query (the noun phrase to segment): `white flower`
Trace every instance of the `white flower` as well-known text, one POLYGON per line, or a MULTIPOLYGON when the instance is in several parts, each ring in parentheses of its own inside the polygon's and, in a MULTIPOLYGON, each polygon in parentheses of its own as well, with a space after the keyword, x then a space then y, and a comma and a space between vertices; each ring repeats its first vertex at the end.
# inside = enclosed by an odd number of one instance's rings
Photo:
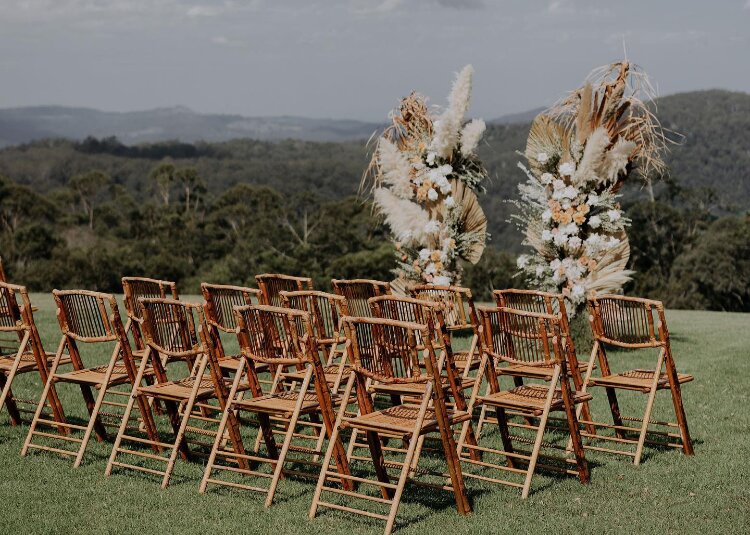
POLYGON ((434 234, 440 231, 440 223, 436 220, 431 220, 426 224, 424 226, 424 232, 427 234, 434 234))
POLYGON ((613 248, 617 246, 621 243, 621 240, 613 236, 611 236, 608 242, 608 246, 609 248, 613 248))
POLYGON ((567 241, 567 235, 562 232, 559 233, 555 235, 554 236, 554 244, 559 247, 564 246, 567 241))
POLYGON ((427 155, 426 160, 429 165, 434 165, 437 154, 434 152, 429 152, 427 155))
POLYGON ((438 196, 438 195, 437 191, 433 188, 430 188, 427 194, 429 200, 433 201, 437 200, 438 196))
POLYGON ((588 195, 588 203, 590 206, 594 206, 598 204, 599 202, 599 197, 597 194, 593 193, 588 195))
POLYGON ((582 240, 578 237, 577 236, 573 236, 568 239, 568 246, 571 250, 575 251, 579 249, 582 244, 582 240))
POLYGON ((449 195, 449 196, 445 198, 444 202, 446 206, 450 208, 455 206, 456 203, 454 198, 453 197, 449 195))
POLYGON ((430 262, 425 268, 425 273, 430 274, 432 274, 436 272, 436 267, 434 263, 430 262))
POLYGON ((548 242, 553 240, 553 235, 550 230, 546 229, 544 229, 541 234, 541 238, 544 242, 548 242))
POLYGON ((535 270, 536 277, 539 278, 543 276, 545 270, 544 266, 540 265, 538 265, 535 270))
POLYGON ((546 222, 550 221, 552 218, 552 212, 550 209, 546 209, 542 214, 542 220, 546 222))
POLYGON ((563 180, 557 179, 555 179, 552 184, 553 184, 553 189, 557 191, 557 190, 561 190, 565 188, 565 184, 563 180))
POLYGON ((554 176, 550 173, 543 173, 540 178, 541 183, 545 185, 549 185, 554 180, 554 176))
POLYGON ((572 236, 577 235, 579 231, 579 229, 577 225, 573 222, 572 222, 568 224, 560 227, 560 232, 567 235, 572 236))
POLYGON ((443 176, 447 176, 453 172, 453 169, 451 165, 447 164, 442 164, 438 169, 443 176))
POLYGON ((432 284, 438 286, 450 286, 451 281, 449 277, 445 276, 435 276, 434 278, 433 276, 432 284))
POLYGON ((589 218, 588 223, 589 227, 593 229, 598 229, 601 225, 601 220, 600 216, 596 215, 594 215, 589 218))
POLYGON ((517 257, 517 267, 520 269, 525 269, 528 264, 531 258, 527 255, 523 255, 523 254, 517 257))
POLYGON ((611 222, 615 222, 620 219, 621 213, 617 210, 612 209, 607 211, 607 215, 609 219, 611 222))
POLYGON ((550 268, 553 270, 557 270, 562 264, 562 262, 558 259, 556 258, 550 262, 550 268))
POLYGON ((575 187, 571 186, 568 186, 562 190, 562 196, 569 199, 573 199, 578 195, 578 191, 575 187))
POLYGON ((559 168, 559 171, 561 175, 566 176, 572 176, 575 171, 575 166, 573 163, 569 162, 564 162, 566 163, 561 164, 559 168))
POLYGON ((571 297, 576 300, 581 298, 584 296, 585 292, 584 286, 580 284, 574 284, 571 290, 571 297))
POLYGON ((420 260, 425 261, 430 257, 431 253, 430 249, 424 248, 419 251, 419 256, 420 260))
POLYGON ((542 164, 546 163, 549 159, 549 158, 548 154, 544 152, 541 152, 537 154, 537 161, 542 164))

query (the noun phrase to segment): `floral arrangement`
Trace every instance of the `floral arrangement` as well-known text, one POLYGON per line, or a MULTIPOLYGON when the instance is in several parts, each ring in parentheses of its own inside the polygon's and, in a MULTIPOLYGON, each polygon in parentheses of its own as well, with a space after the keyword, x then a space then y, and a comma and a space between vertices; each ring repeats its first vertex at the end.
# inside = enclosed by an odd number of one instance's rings
POLYGON ((525 154, 529 166, 518 163, 527 175, 527 181, 519 186, 521 200, 515 203, 518 211, 513 217, 526 236, 524 244, 533 247, 534 253, 518 256, 518 267, 534 287, 563 294, 568 302, 567 312, 572 316, 580 309, 589 292, 618 292, 634 272, 625 269, 629 256, 629 246, 626 231, 629 222, 618 202, 618 192, 625 181, 639 173, 645 180, 664 169, 662 155, 667 141, 664 133, 648 105, 654 93, 645 74, 637 67, 627 62, 618 62, 593 71, 584 86, 536 117, 529 133, 525 154))
POLYGON ((485 122, 477 118, 465 124, 464 117, 469 107, 473 69, 469 64, 456 77, 448 101, 448 106, 440 113, 429 111, 425 97, 414 92, 401 100, 399 108, 390 113, 391 124, 378 139, 372 159, 363 177, 363 185, 371 180, 374 206, 383 216, 393 235, 397 259, 395 289, 402 288, 411 283, 428 283, 438 285, 459 284, 461 276, 460 258, 475 263, 480 259, 488 236, 486 218, 477 200, 476 193, 483 193, 487 173, 474 152, 485 130, 485 122))

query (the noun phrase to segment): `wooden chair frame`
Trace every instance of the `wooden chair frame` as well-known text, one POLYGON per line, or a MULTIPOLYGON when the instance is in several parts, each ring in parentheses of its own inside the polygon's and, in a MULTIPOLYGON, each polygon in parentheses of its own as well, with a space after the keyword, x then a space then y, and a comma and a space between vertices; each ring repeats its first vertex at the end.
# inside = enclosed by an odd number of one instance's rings
POLYGON ((593 427, 611 429, 616 433, 614 437, 595 432, 582 433, 586 439, 608 441, 623 445, 636 445, 635 452, 618 449, 597 447, 587 443, 586 449, 633 457, 634 466, 640 464, 645 443, 680 448, 686 456, 694 454, 681 394, 681 384, 692 381, 694 376, 677 372, 671 347, 663 303, 659 301, 618 295, 593 295, 587 301, 590 321, 595 340, 584 380, 584 390, 596 386, 605 388, 613 421, 612 425, 587 419, 584 423, 593 427), (635 369, 616 374, 611 371, 605 346, 630 350, 653 349, 659 350, 655 368, 648 370, 635 369), (639 392, 647 396, 647 403, 642 417, 628 417, 621 415, 617 398, 616 390, 627 390, 639 392), (669 389, 677 422, 652 421, 651 417, 657 392, 669 389), (593 377, 592 372, 598 361, 601 377, 593 377), (648 435, 661 436, 666 441, 652 441, 647 439, 648 435), (640 428, 626 425, 624 421, 641 422, 640 428), (667 431, 649 430, 650 425, 666 427, 667 431), (638 433, 638 440, 627 438, 626 433, 638 433), (678 428, 678 433, 669 432, 669 428, 678 428), (654 324, 654 310, 658 318, 658 324, 654 324))
MULTIPOLYGON (((161 488, 167 488, 178 456, 189 460, 193 453, 190 448, 190 444, 211 445, 200 441, 188 439, 185 434, 192 432, 201 435, 214 435, 210 430, 190 426, 189 421, 194 418, 212 421, 193 412, 196 403, 216 399, 222 412, 226 405, 228 388, 217 361, 217 351, 208 332, 202 305, 189 303, 169 298, 139 298, 146 352, 139 365, 134 388, 130 397, 104 474, 109 477, 114 467, 129 469, 161 476, 161 488), (127 434, 127 422, 135 402, 139 403, 142 413, 149 412, 149 399, 158 399, 164 404, 174 436, 172 443, 160 441, 157 433, 149 434, 148 439, 127 434), (118 456, 123 454, 165 462, 166 466, 163 471, 120 461, 118 456), (168 380, 165 362, 184 361, 190 371, 187 377, 174 380, 168 380), (156 454, 147 454, 138 449, 123 447, 124 442, 150 446, 156 454), (143 385, 141 381, 150 366, 153 370, 156 383, 143 385), (165 449, 169 452, 167 457, 161 454, 165 449)), ((219 434, 223 439, 225 429, 233 446, 242 454, 242 445, 236 420, 233 414, 229 416, 230 424, 219 434)))
POLYGON ((437 302, 443 306, 443 315, 448 332, 452 341, 453 334, 471 332, 471 341, 468 351, 453 351, 454 360, 457 368, 464 377, 469 377, 472 370, 476 370, 481 360, 481 351, 479 345, 479 328, 476 310, 471 290, 468 288, 456 286, 440 286, 424 284, 420 285, 413 285, 408 288, 409 295, 413 298, 437 302))
POLYGON ((589 481, 589 469, 584 454, 575 405, 589 399, 590 395, 577 392, 570 386, 566 345, 568 334, 562 328, 562 322, 558 315, 539 314, 506 308, 477 307, 482 327, 482 365, 479 372, 480 379, 475 384, 469 406, 472 410, 482 403, 495 407, 503 450, 467 444, 463 430, 458 444, 462 462, 469 465, 523 476, 523 483, 465 471, 465 476, 521 489, 521 496, 525 499, 529 494, 533 477, 540 459, 556 461, 563 466, 543 465, 547 468, 578 476, 582 484, 589 481), (501 390, 495 362, 503 362, 546 368, 551 375, 545 383, 515 386, 512 390, 501 390), (513 445, 514 440, 525 442, 524 438, 511 435, 507 414, 511 410, 539 418, 539 426, 529 426, 534 435, 532 452, 522 452, 513 445), (570 439, 566 448, 543 442, 549 416, 552 411, 564 412, 570 439), (541 454, 541 448, 545 447, 560 448, 574 455, 576 470, 569 469, 567 463, 572 460, 541 454), (462 456, 464 448, 470 451, 476 448, 486 456, 495 455, 505 458, 506 464, 491 463, 485 459, 480 461, 462 456), (486 377, 490 389, 485 395, 479 396, 481 376, 486 377), (526 469, 519 467, 525 463, 526 469))
POLYGON ((279 293, 282 291, 294 291, 313 290, 313 281, 310 277, 293 276, 281 274, 269 274, 267 273, 254 276, 263 296, 263 304, 271 306, 281 307, 283 303, 279 293))
MULTIPOLYGON (((293 439, 319 441, 317 435, 302 435, 295 432, 302 423, 300 416, 316 414, 322 417, 325 433, 330 437, 333 431, 336 404, 346 407, 341 397, 332 395, 319 358, 309 314, 303 311, 264 305, 235 307, 237 331, 243 358, 229 394, 229 401, 224 411, 218 434, 207 463, 200 489, 203 494, 209 484, 223 485, 266 494, 265 507, 271 507, 280 480, 285 474, 307 476, 313 475, 285 469, 285 464, 296 463, 319 466, 318 462, 301 459, 288 459, 289 451, 311 455, 314 459, 322 453, 322 447, 311 448, 292 445, 293 439), (240 454, 223 450, 221 436, 231 414, 241 411, 253 412, 257 415, 261 434, 266 448, 267 456, 240 454), (271 393, 263 393, 255 370, 258 363, 280 369, 286 366, 304 368, 305 372, 302 380, 294 390, 282 388, 282 382, 277 380, 271 393), (229 470, 246 476, 270 479, 269 487, 265 488, 222 480, 212 476, 215 471, 229 470), (256 463, 266 463, 274 467, 271 474, 245 468, 235 468, 217 464, 217 457, 226 460, 244 459, 256 463), (278 416, 288 420, 280 452, 274 437, 276 433, 271 421, 271 416, 278 416), (238 388, 243 377, 247 378, 251 399, 238 396, 238 388), (303 335, 299 337, 297 323, 303 324, 303 335), (314 388, 314 393, 309 392, 310 387, 314 388)), ((342 477, 346 476, 345 451, 339 438, 331 438, 329 449, 336 457, 342 477)), ((344 479, 344 488, 352 489, 351 482, 344 479)))
POLYGON ((123 301, 128 319, 125 326, 126 332, 132 335, 135 346, 133 352, 139 357, 145 354, 146 348, 141 327, 142 320, 139 298, 166 298, 179 299, 176 282, 144 277, 123 277, 121 281, 123 289, 123 301))
MULTIPOLYGON (((6 283, 0 280, 0 332, 14 335, 17 339, 17 345, 0 353, 0 411, 7 406, 12 425, 18 425, 22 422, 21 413, 26 412, 34 413, 35 411, 17 407, 19 403, 31 404, 35 408, 39 402, 23 400, 13 396, 12 383, 17 375, 32 372, 38 372, 43 389, 48 380, 50 364, 56 354, 45 351, 34 320, 31 304, 26 287, 6 283)), ((52 411, 52 418, 57 422, 64 422, 65 418, 62 406, 56 392, 52 390, 49 395, 48 402, 52 411)), ((60 364, 71 364, 68 359, 60 364)), ((59 431, 67 432, 62 426, 59 431)))
MULTIPOLYGON (((552 315, 557 315, 560 319, 560 327, 563 332, 569 333, 570 331, 564 295, 534 290, 511 289, 493 290, 493 296, 498 307, 552 315)), ((568 335, 565 347, 567 351, 568 365, 568 371, 572 378, 576 391, 583 391, 583 375, 588 364, 579 362, 573 338, 568 335)), ((525 376, 536 378, 550 377, 548 372, 540 367, 535 374, 533 369, 527 367, 511 365, 497 368, 498 373, 511 376, 516 386, 521 386, 525 376)), ((592 419, 588 402, 584 402, 576 406, 577 416, 587 421, 592 419)), ((497 423, 487 416, 487 406, 483 406, 477 426, 477 434, 480 434, 485 423, 497 423)), ((594 428, 587 424, 587 431, 594 432, 594 428)), ((528 419, 526 424, 531 423, 528 419)))
MULTIPOLYGON (((132 384, 136 379, 136 371, 132 364, 132 353, 119 312, 115 297, 109 294, 80 290, 52 291, 57 307, 57 316, 62 334, 46 383, 21 452, 24 457, 30 448, 44 450, 75 457, 74 468, 80 465, 93 432, 99 442, 107 439, 106 427, 114 427, 118 424, 102 421, 101 416, 119 418, 119 414, 102 413, 102 406, 122 407, 123 403, 105 400, 106 394, 129 395, 111 390, 114 386, 132 384), (58 398, 56 386, 59 383, 79 384, 89 415, 89 420, 86 426, 72 424, 65 421, 48 420, 42 413, 49 399, 58 398), (114 343, 108 364, 85 368, 79 349, 78 343, 89 344, 114 343), (42 445, 32 442, 36 436, 50 438, 79 444, 78 450, 74 451, 42 445), (58 372, 58 367, 69 360, 73 367, 73 371, 65 373, 58 372), (36 429, 40 425, 61 430, 56 434, 36 429), (83 431, 83 438, 70 436, 69 431, 83 431)), ((147 433, 155 433, 155 428, 147 410, 143 415, 143 424, 147 433)))
MULTIPOLYGON (((357 429, 365 432, 376 474, 377 480, 341 474, 340 464, 343 460, 349 468, 349 459, 336 460, 336 470, 331 470, 332 446, 326 452, 309 515, 313 519, 321 507, 367 516, 385 521, 385 535, 391 534, 406 483, 411 482, 454 492, 459 514, 469 514, 471 510, 462 475, 452 428, 471 419, 469 412, 453 411, 446 408, 447 394, 439 377, 436 355, 431 342, 434 337, 431 317, 425 325, 378 318, 344 317, 349 359, 353 369, 345 388, 345 397, 349 396, 356 383, 358 413, 355 417, 348 416, 345 405, 339 408, 332 441, 337 440, 342 428, 357 429), (420 437, 433 432, 439 432, 449 474, 419 471, 441 477, 441 483, 416 482, 412 476, 418 464, 420 437), (369 381, 387 384, 425 384, 424 392, 417 403, 402 404, 376 412, 372 396, 367 387, 369 381), (333 493, 387 506, 390 510, 387 515, 321 500, 322 493, 333 493), (386 461, 380 435, 402 437, 409 444, 403 462, 386 461), (361 484, 378 487, 381 493, 379 497, 330 486, 325 483, 347 480, 361 484), (419 356, 418 339, 424 340, 426 373, 422 373, 419 356), (397 483, 393 483, 387 471, 388 467, 398 469, 397 483)), ((460 396, 460 390, 453 389, 453 397, 460 396)))
POLYGON ((332 279, 332 286, 335 294, 343 296, 346 299, 347 309, 352 316, 366 317, 371 316, 371 309, 368 302, 369 298, 385 295, 392 295, 392 290, 389 282, 367 279, 352 279, 346 280, 332 279))

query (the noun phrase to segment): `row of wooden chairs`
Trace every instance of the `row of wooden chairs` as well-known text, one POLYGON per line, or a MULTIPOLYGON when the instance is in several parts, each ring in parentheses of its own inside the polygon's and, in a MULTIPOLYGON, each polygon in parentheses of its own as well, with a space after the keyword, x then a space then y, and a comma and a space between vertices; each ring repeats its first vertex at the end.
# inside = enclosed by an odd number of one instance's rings
POLYGON ((693 453, 679 387, 693 376, 676 373, 663 308, 660 302, 619 296, 593 296, 588 303, 595 343, 588 364, 578 363, 561 295, 519 290, 495 291, 496 307, 475 307, 470 290, 456 287, 415 286, 408 297, 392 296, 389 283, 368 280, 332 281, 334 294, 314 290, 310 278, 266 274, 257 276, 258 289, 202 284, 203 306, 180 302, 174 282, 137 278, 122 279, 127 323, 122 323, 114 296, 86 291, 54 291, 62 337, 56 354, 44 353, 25 288, 0 282, 0 330, 18 334, 19 350, 0 359, 4 379, 2 398, 14 424, 20 421, 10 386, 16 374, 36 370, 45 386, 22 450, 43 449, 75 457, 74 466, 80 465, 90 436, 105 440, 107 426, 119 428, 106 470, 132 469, 158 475, 166 487, 177 459, 200 454, 194 445, 210 451, 199 490, 218 484, 264 493, 270 506, 280 480, 288 475, 316 476, 317 480, 310 517, 322 507, 382 519, 391 532, 406 482, 453 491, 460 514, 471 512, 464 477, 518 487, 526 498, 536 468, 554 469, 589 481, 585 450, 631 455, 637 465, 649 436, 663 439, 657 442, 693 453), (656 368, 612 373, 605 347, 658 350, 656 368), (80 385, 90 418, 86 426, 66 421, 55 386, 62 381, 80 385), (638 390, 648 397, 643 418, 621 416, 616 391, 638 390), (107 366, 85 367, 77 343, 114 345, 107 366), (678 422, 654 422, 650 417, 657 391, 670 390, 678 422), (448 471, 431 471, 417 466, 429 437, 435 435, 448 471), (613 418, 611 424, 592 419, 590 387, 604 387, 613 418), (482 427, 497 424, 502 450, 483 438, 482 427), (455 333, 471 335, 467 351, 453 351, 455 333), (171 426, 172 442, 165 442, 156 420, 163 415, 171 426), (566 432, 564 446, 543 440, 549 430, 566 432), (246 446, 242 430, 249 425, 258 429, 253 446, 246 446), (50 440, 78 443, 75 451, 49 446, 50 440), (600 440, 635 447, 635 451, 598 446, 600 440), (236 335, 239 352, 227 351, 226 335, 236 335), (360 467, 363 461, 374 467, 375 479, 368 479, 360 467), (171 362, 183 362, 187 371, 176 377, 171 362), (652 432, 653 424, 676 428, 678 432, 652 432), (512 377, 514 388, 502 389, 502 376, 512 377), (268 486, 249 485, 244 479, 268 480, 268 486), (540 453, 549 447, 563 452, 562 457, 540 453), (343 504, 348 499, 369 505, 365 509, 343 504), (118 415, 101 410, 106 406, 120 410, 118 415), (388 507, 387 514, 373 511, 372 507, 388 507), (58 371, 71 364, 73 371, 58 371))

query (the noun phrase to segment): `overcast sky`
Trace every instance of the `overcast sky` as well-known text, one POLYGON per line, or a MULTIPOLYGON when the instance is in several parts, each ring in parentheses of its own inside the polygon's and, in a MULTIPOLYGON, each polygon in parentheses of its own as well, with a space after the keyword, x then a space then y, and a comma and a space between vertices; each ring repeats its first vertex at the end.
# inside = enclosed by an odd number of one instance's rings
POLYGON ((578 84, 592 68, 622 58, 624 40, 628 58, 644 67, 663 94, 710 88, 750 91, 750 0, 621 0, 617 2, 578 0, 237 0, 0 0, 0 107, 58 104, 122 111, 179 105, 206 112, 383 120, 400 97, 415 89, 429 96, 434 104, 443 104, 454 73, 469 62, 475 66, 474 99, 470 115, 491 118, 548 104, 578 84))

